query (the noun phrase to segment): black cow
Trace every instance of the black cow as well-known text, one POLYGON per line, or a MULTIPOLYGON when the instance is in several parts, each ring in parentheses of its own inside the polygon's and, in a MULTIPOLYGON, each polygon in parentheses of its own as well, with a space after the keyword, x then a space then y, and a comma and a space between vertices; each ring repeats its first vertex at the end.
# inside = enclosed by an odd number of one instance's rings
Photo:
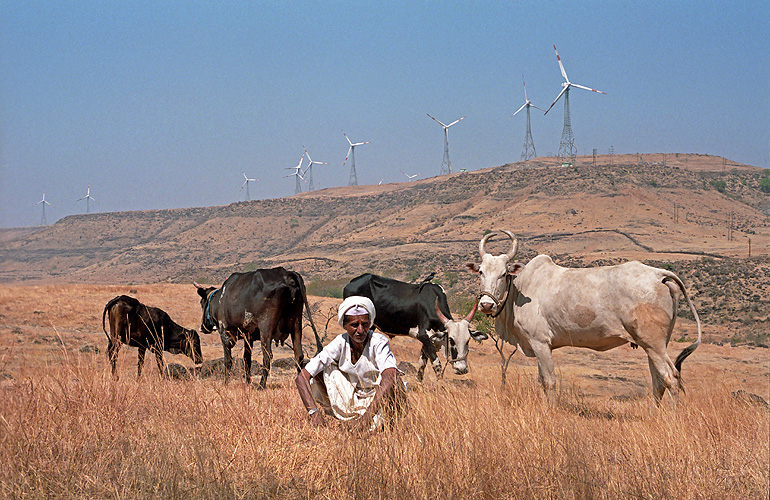
POLYGON ((203 361, 199 336, 197 331, 184 328, 173 321, 166 312, 156 307, 146 306, 135 298, 125 295, 120 295, 110 300, 106 305, 103 312, 103 329, 108 338, 107 354, 110 361, 113 377, 116 373, 116 364, 121 344, 138 348, 138 363, 137 378, 141 375, 146 350, 150 349, 155 355, 160 373, 164 374, 163 350, 175 354, 184 353, 198 365, 203 361), (109 314, 110 333, 105 329, 105 318, 109 314))
POLYGON ((459 321, 453 320, 449 308, 446 294, 440 285, 425 281, 420 284, 411 284, 367 273, 353 279, 343 289, 343 298, 355 295, 369 297, 376 307, 375 326, 388 335, 409 335, 421 341, 423 345, 417 377, 420 382, 423 378, 425 366, 429 358, 438 377, 442 374, 441 363, 436 354, 436 348, 443 343, 445 347, 447 360, 451 362, 455 373, 464 374, 468 372, 467 358, 469 341, 471 337, 478 341, 488 338, 484 333, 471 331, 468 326, 476 311, 476 304, 466 318, 459 321))
POLYGON ((247 384, 251 382, 251 358, 254 340, 260 339, 263 353, 263 365, 259 387, 265 387, 271 364, 272 354, 271 341, 282 342, 291 337, 297 371, 303 366, 304 354, 302 350, 302 307, 306 307, 319 352, 322 346, 310 312, 303 280, 299 273, 277 267, 272 269, 261 269, 250 272, 232 274, 219 289, 212 287, 204 287, 196 283, 203 314, 201 329, 204 333, 210 333, 215 329, 219 331, 224 351, 226 372, 229 376, 232 369, 232 348, 239 339, 243 337, 245 344, 243 357, 247 384))

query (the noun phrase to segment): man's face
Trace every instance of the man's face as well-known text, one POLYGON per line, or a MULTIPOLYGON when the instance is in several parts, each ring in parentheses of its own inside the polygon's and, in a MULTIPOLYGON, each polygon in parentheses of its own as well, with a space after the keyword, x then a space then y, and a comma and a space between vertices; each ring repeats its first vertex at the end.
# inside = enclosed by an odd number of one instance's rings
POLYGON ((371 326, 369 316, 368 314, 359 315, 346 316, 345 328, 351 340, 359 346, 363 346, 367 338, 370 327, 371 326))

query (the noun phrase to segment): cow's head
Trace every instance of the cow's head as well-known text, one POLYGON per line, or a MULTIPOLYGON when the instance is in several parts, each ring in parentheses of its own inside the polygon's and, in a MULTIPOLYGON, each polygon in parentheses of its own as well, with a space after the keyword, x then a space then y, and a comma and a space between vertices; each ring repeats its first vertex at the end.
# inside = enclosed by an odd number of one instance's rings
POLYGON ((479 305, 481 312, 490 315, 497 315, 501 310, 507 298, 509 280, 523 268, 522 264, 514 261, 518 248, 518 241, 510 231, 503 230, 501 231, 511 239, 511 249, 505 254, 494 256, 486 251, 485 246, 488 239, 495 235, 495 232, 488 233, 480 240, 479 251, 482 264, 468 263, 467 266, 470 270, 479 274, 481 281, 481 292, 479 298, 479 305))
POLYGON ((467 316, 461 320, 456 321, 452 318, 445 317, 441 312, 436 301, 435 310, 439 318, 446 330, 442 336, 433 338, 443 346, 448 362, 451 362, 455 373, 460 375, 468 373, 467 357, 469 350, 469 342, 471 338, 480 342, 488 337, 485 333, 470 330, 470 322, 475 314, 477 309, 478 303, 474 304, 473 308, 467 316))
POLYGON ((197 331, 192 329, 183 329, 183 333, 180 340, 180 347, 182 352, 193 360, 195 364, 201 364, 203 361, 200 337, 197 331))
POLYGON ((216 323, 213 318, 210 311, 211 305, 211 299, 214 293, 219 290, 215 287, 205 287, 195 282, 192 283, 197 287, 197 292, 201 299, 200 301, 202 309, 201 331, 206 334, 212 333, 217 327, 216 323))

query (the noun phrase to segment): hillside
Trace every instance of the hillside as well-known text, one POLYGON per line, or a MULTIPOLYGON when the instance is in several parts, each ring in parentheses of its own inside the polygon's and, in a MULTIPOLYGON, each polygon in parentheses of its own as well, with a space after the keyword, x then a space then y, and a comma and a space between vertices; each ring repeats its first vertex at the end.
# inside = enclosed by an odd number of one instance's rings
MULTIPOLYGON (((471 296, 475 293, 477 279, 465 270, 465 263, 478 258, 478 241, 486 231, 504 228, 512 231, 520 238, 520 260, 526 260, 539 253, 548 253, 563 265, 594 265, 637 259, 677 270, 693 290, 706 314, 738 322, 766 321, 768 305, 765 290, 769 289, 770 196, 758 187, 767 171, 705 155, 633 155, 579 159, 577 167, 556 166, 550 158, 399 184, 334 188, 285 198, 238 203, 217 207, 68 216, 51 226, 0 239, 0 282, 36 281, 51 282, 141 283, 201 281, 218 284, 232 272, 281 265, 300 271, 309 283, 336 288, 358 274, 369 271, 412 281, 433 271, 450 292, 471 296)), ((501 240, 490 247, 501 252, 505 244, 501 240)))

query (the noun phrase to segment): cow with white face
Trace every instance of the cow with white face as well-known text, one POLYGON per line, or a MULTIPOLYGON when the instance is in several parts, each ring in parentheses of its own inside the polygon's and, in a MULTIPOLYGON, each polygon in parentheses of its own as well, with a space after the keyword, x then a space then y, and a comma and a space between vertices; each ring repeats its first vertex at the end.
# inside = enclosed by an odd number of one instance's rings
POLYGON ((468 267, 480 275, 481 284, 478 310, 495 318, 495 331, 505 341, 520 348, 527 357, 537 357, 540 383, 552 400, 556 381, 552 353, 553 349, 566 346, 584 347, 598 351, 605 351, 630 342, 643 348, 647 355, 653 383, 653 394, 658 405, 667 388, 673 404, 682 386, 680 375, 682 362, 701 344, 702 333, 698 315, 681 280, 673 272, 648 266, 635 261, 613 266, 590 268, 567 268, 557 265, 546 255, 539 255, 525 265, 514 260, 519 244, 511 232, 502 230, 511 241, 511 248, 507 253, 495 256, 485 251, 486 242, 496 233, 489 233, 480 240, 479 251, 482 264, 468 263, 468 267), (666 351, 675 323, 680 295, 686 299, 697 323, 698 339, 679 354, 673 364, 666 351))

